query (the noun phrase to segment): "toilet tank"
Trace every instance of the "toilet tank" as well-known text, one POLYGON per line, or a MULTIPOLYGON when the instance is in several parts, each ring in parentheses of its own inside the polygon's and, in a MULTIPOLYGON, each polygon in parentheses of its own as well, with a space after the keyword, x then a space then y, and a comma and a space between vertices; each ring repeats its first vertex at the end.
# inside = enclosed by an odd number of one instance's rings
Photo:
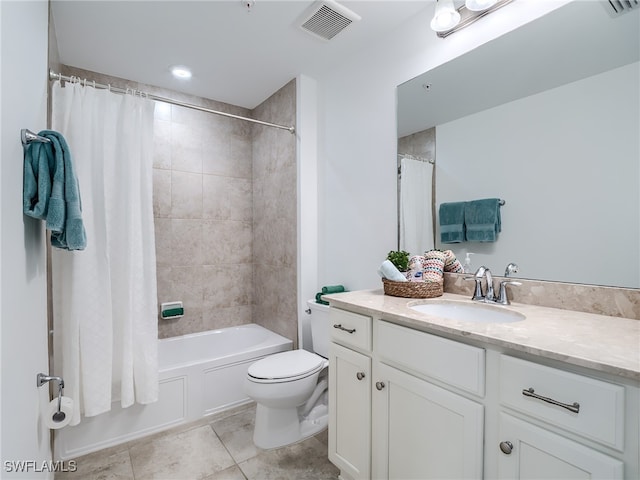
POLYGON ((328 359, 329 351, 329 306, 317 303, 314 299, 307 302, 311 312, 310 325, 314 352, 328 359))

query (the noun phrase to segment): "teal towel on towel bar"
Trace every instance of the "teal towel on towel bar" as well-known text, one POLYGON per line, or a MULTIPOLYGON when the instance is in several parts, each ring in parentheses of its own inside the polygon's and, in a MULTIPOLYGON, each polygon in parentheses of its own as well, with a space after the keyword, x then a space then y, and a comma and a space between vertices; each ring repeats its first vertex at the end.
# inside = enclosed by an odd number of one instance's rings
POLYGON ((74 172, 70 151, 65 139, 60 133, 49 130, 42 130, 39 135, 49 139, 48 143, 33 142, 25 149, 23 185, 23 211, 26 215, 46 221, 46 228, 51 231, 51 243, 53 247, 69 250, 83 250, 86 246, 86 234, 82 220, 81 198, 78 182, 74 172))
POLYGON ((29 143, 25 148, 23 171, 23 210, 24 214, 37 219, 45 220, 47 216, 52 185, 51 173, 55 166, 54 160, 53 149, 43 143, 37 142, 29 143))
POLYGON ((466 202, 465 209, 464 219, 466 231, 466 240, 477 242, 493 242, 497 240, 498 234, 501 230, 500 199, 496 198, 483 199, 466 202))
POLYGON ((439 218, 441 242, 446 244, 451 243, 459 243, 465 241, 465 226, 464 222, 465 216, 465 202, 452 202, 450 203, 442 203, 439 208, 439 218))

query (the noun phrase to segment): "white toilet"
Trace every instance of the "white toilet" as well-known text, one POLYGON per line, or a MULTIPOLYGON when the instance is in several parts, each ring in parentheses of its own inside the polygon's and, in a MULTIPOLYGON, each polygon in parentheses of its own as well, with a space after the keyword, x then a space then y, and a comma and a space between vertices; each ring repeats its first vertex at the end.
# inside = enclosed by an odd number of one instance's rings
POLYGON ((328 378, 329 320, 329 307, 309 300, 310 320, 314 353, 301 349, 274 354, 257 361, 248 368, 248 373, 245 383, 245 391, 257 404, 253 439, 256 446, 265 449, 269 449, 291 444, 318 433, 326 428, 328 423, 328 378))

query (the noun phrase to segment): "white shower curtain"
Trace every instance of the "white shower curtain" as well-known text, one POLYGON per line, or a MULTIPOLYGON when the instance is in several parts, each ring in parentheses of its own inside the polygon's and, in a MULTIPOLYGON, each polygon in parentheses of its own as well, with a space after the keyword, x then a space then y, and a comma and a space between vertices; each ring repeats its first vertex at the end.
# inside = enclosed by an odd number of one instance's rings
POLYGON ((433 233, 432 194, 432 175, 433 165, 427 162, 408 158, 401 158, 400 198, 400 249, 408 252, 413 255, 421 255, 427 250, 434 248, 433 233))
POLYGON ((123 408, 136 403, 147 404, 156 401, 158 396, 157 324, 156 272, 152 196, 153 101, 129 94, 122 95, 80 84, 56 82, 52 87, 52 128, 66 137, 80 187, 83 221, 86 229, 87 245, 85 251, 69 251, 52 248, 52 292, 54 324, 54 371, 65 379, 65 395, 72 397, 77 407, 71 424, 80 422, 80 415, 93 416, 110 410, 112 401, 119 399, 123 408))

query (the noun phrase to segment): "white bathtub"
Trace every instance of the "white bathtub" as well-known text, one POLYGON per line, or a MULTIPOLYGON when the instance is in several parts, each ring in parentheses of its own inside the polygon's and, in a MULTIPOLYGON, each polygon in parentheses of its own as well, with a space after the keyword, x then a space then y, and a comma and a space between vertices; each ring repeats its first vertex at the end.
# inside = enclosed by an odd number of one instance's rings
POLYGON ((119 402, 113 402, 111 412, 93 417, 84 417, 77 426, 63 428, 55 432, 55 458, 61 460, 69 459, 198 419, 251 401, 244 393, 243 383, 249 365, 264 356, 293 348, 291 341, 256 324, 240 326, 159 340, 159 401, 145 406, 136 404, 126 409, 121 408, 119 402))

